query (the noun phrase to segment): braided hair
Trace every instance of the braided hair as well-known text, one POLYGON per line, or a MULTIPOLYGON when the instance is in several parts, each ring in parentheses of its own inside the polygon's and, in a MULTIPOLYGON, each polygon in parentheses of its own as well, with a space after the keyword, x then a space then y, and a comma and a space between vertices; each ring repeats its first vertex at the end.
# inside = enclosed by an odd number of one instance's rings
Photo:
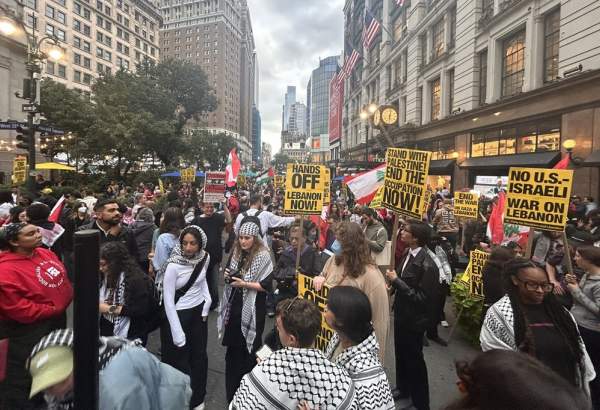
MULTIPOLYGON (((535 345, 532 333, 519 296, 517 288, 512 281, 512 277, 516 277, 520 271, 528 268, 541 269, 534 263, 527 259, 517 257, 507 262, 504 266, 504 270, 505 288, 509 297, 513 311, 514 317, 514 323, 515 343, 518 349, 535 357, 535 345)), ((583 353, 579 341, 579 334, 576 326, 572 318, 568 312, 556 298, 552 292, 544 296, 542 304, 545 311, 564 340, 569 349, 569 354, 576 363, 580 363, 583 353)), ((548 274, 543 270, 546 275, 548 274)))

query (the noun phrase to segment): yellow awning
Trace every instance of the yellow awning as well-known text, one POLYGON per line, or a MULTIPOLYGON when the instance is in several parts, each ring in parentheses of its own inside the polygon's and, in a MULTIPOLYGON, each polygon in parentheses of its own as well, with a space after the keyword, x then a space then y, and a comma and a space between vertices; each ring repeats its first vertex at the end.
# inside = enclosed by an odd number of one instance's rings
POLYGON ((40 163, 36 164, 36 170, 60 170, 71 171, 75 171, 75 168, 70 166, 58 163, 52 162, 46 162, 44 163, 40 163))

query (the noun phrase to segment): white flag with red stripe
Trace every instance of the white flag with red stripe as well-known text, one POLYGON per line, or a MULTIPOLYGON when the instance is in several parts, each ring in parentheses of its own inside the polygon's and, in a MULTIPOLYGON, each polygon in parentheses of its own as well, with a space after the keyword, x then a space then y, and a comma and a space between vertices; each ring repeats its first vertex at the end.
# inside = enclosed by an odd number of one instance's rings
POLYGON ((355 197, 356 202, 360 204, 368 204, 374 197, 379 187, 383 185, 386 165, 385 163, 371 170, 357 174, 357 175, 345 177, 344 181, 355 197))

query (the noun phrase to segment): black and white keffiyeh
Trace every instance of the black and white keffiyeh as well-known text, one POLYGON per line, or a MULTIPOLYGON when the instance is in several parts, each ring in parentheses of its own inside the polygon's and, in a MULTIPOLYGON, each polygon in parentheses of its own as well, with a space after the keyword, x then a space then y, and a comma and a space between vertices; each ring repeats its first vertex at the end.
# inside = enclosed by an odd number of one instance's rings
MULTIPOLYGON (((369 337, 359 344, 348 348, 343 351, 332 361, 342 367, 348 372, 354 384, 359 404, 361 409, 393 410, 395 406, 388 379, 379 359, 379 345, 377 341, 374 331, 369 337)), ((339 337, 336 332, 328 344, 325 355, 330 361, 339 344, 339 337)))
POLYGON ((295 410, 302 401, 306 401, 310 408, 329 409, 358 409, 359 407, 354 386, 347 372, 342 368, 327 360, 321 351, 313 349, 292 348, 288 347, 272 353, 269 357, 254 368, 251 372, 244 376, 232 402, 231 408, 241 410, 291 409, 295 410))
MULTIPOLYGON (((125 296, 127 282, 126 284, 125 272, 121 272, 116 289, 107 289, 107 282, 106 278, 103 279, 99 294, 100 302, 102 302, 114 305, 124 306, 126 301, 125 296)), ((127 338, 130 325, 130 318, 126 316, 116 315, 108 313, 103 313, 102 317, 113 324, 113 335, 118 337, 127 338)))
MULTIPOLYGON (((243 301, 241 323, 241 331, 246 341, 249 353, 252 351, 255 338, 256 338, 256 301, 257 291, 244 288, 236 291, 243 291, 242 298, 243 301)), ((260 282, 267 278, 273 270, 273 263, 269 252, 266 248, 256 253, 250 263, 250 269, 241 272, 243 280, 247 282, 260 282)), ((229 312, 230 308, 229 304, 232 298, 232 292, 236 289, 227 284, 225 284, 223 297, 221 301, 221 312, 217 321, 217 326, 220 338, 223 335, 226 322, 226 317, 229 312)), ((241 260, 241 255, 234 255, 231 260, 229 267, 231 271, 236 271, 241 260)))

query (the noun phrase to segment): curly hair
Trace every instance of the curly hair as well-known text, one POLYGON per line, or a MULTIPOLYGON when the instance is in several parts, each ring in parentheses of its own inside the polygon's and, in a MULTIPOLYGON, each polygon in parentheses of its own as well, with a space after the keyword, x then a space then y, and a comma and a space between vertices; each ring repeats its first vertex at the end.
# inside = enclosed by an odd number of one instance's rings
POLYGON ((336 227, 336 236, 341 245, 342 249, 341 255, 335 257, 335 261, 336 265, 344 265, 344 270, 346 275, 353 278, 357 278, 365 274, 367 265, 374 265, 366 239, 365 235, 360 225, 353 222, 343 221, 336 227))
POLYGON ((107 288, 114 289, 118 286, 119 278, 122 271, 127 276, 140 274, 144 275, 139 266, 131 257, 126 246, 122 242, 111 241, 102 245, 100 249, 100 259, 106 261, 108 273, 106 274, 107 288))

